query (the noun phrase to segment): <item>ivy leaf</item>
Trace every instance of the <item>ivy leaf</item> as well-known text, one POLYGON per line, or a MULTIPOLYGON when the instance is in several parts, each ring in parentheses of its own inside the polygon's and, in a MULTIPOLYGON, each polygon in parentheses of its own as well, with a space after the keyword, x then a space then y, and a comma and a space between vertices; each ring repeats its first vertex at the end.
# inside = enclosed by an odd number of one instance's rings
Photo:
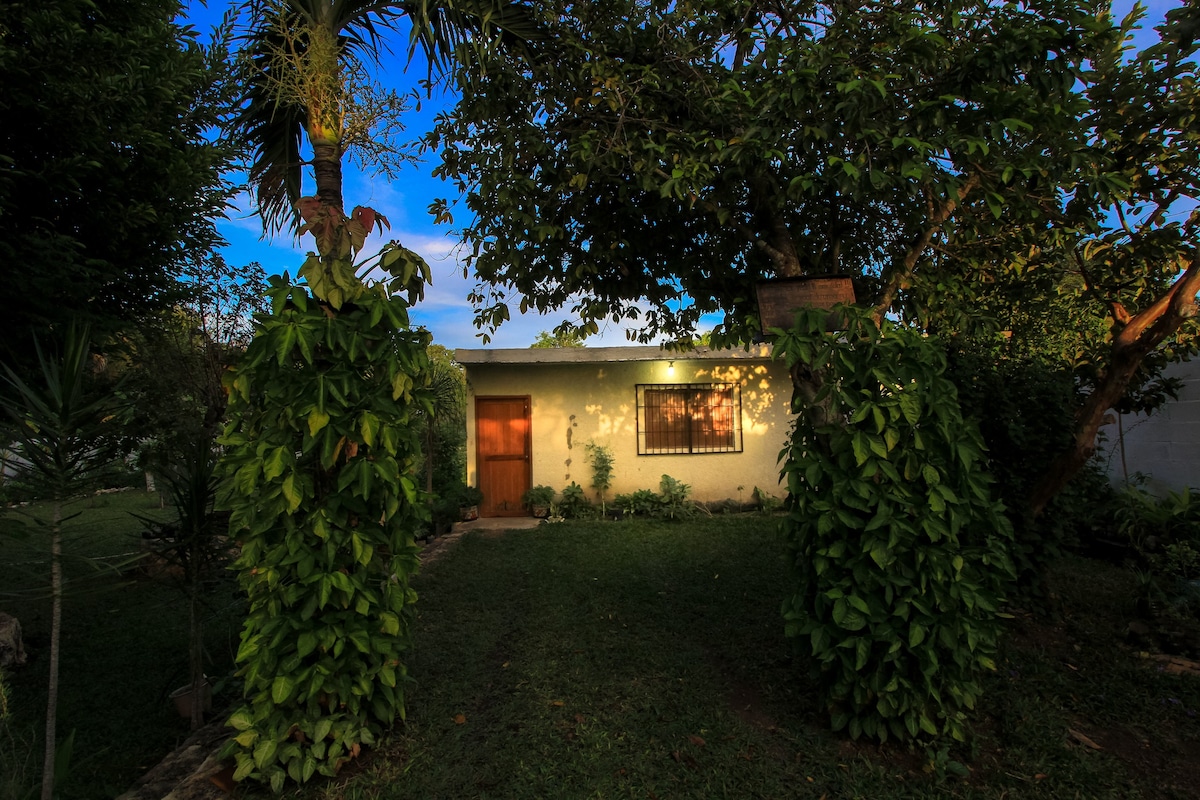
POLYGON ((294 679, 289 675, 285 674, 276 676, 273 681, 271 687, 271 695, 273 702, 277 705, 283 705, 291 695, 295 687, 294 679))
POLYGON ((314 436, 328 425, 330 419, 330 415, 316 408, 314 408, 308 417, 308 427, 310 436, 314 436))
POLYGON ((298 481, 296 473, 292 472, 285 477, 282 484, 282 492, 287 504, 287 513, 292 513, 298 509, 303 499, 298 487, 298 481))

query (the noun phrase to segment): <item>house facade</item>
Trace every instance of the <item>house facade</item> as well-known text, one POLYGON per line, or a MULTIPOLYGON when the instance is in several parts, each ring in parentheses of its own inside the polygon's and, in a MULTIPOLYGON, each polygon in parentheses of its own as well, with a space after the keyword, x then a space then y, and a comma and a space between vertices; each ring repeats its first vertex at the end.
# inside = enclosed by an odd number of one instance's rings
POLYGON ((791 382, 784 364, 772 361, 766 345, 749 350, 699 350, 676 354, 657 347, 490 349, 458 349, 454 357, 467 371, 467 482, 480 488, 485 498, 479 511, 485 516, 521 516, 529 513, 520 500, 526 490, 540 484, 560 491, 573 482, 583 487, 590 500, 598 499, 586 455, 588 443, 607 448, 614 460, 612 481, 605 498, 642 489, 657 491, 664 473, 691 486, 693 500, 708 502, 728 499, 750 501, 756 487, 766 494, 781 495, 777 460, 791 430, 791 382))

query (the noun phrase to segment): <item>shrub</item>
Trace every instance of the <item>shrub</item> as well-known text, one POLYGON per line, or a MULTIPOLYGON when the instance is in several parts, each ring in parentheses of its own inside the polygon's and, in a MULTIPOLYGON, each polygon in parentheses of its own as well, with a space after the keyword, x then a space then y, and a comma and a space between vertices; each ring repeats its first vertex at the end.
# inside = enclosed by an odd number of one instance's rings
POLYGON ((689 499, 691 491, 690 485, 677 480, 666 474, 662 474, 660 482, 660 494, 657 515, 669 519, 678 519, 693 516, 698 508, 689 499))
POLYGON ((1029 518, 1028 497, 1052 460, 1071 446, 1075 426, 1074 411, 1079 402, 1076 378, 1059 357, 1022 349, 1021 344, 1003 339, 959 336, 948 347, 946 377, 955 383, 963 415, 977 424, 987 448, 989 473, 994 477, 993 494, 1004 503, 1016 539, 1011 553, 1023 592, 1039 594, 1045 566, 1077 541, 1090 539, 1096 529, 1104 527, 1111 488, 1106 476, 1093 465, 1080 472, 1037 519, 1029 518))
POLYGON ((548 508, 554 501, 556 494, 551 487, 543 485, 537 485, 526 491, 522 498, 522 502, 528 506, 533 507, 541 507, 548 508))
POLYGON ((782 473, 789 491, 782 528, 796 589, 783 605, 787 634, 804 640, 814 657, 814 674, 835 728, 872 738, 965 737, 964 719, 980 694, 979 671, 993 668, 998 633, 997 604, 1014 571, 1007 553, 1012 531, 999 503, 991 500, 980 433, 961 416, 954 386, 944 377, 945 357, 935 340, 885 321, 880 329, 862 311, 846 310, 848 330, 825 334, 826 312, 812 310, 798 313, 796 328, 780 336, 775 347, 795 374, 816 376, 813 394, 797 393, 797 418, 782 473))
POLYGON ((652 516, 657 514, 660 504, 660 498, 654 491, 643 489, 629 494, 617 495, 614 499, 614 504, 618 507, 628 516, 652 516))
POLYGON ((591 517, 593 510, 592 505, 588 500, 582 487, 574 482, 562 490, 558 507, 559 514, 565 518, 577 519, 591 517))
POLYGON ((601 507, 601 514, 605 515, 605 493, 611 485, 614 466, 614 458, 609 447, 590 442, 585 445, 585 456, 592 469, 592 487, 598 490, 601 507))

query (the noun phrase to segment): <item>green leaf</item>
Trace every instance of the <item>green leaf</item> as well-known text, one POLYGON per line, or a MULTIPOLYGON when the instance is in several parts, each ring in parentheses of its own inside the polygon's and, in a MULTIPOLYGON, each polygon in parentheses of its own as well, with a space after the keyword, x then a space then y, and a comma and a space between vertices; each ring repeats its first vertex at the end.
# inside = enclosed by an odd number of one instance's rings
POLYGON ((254 764, 261 770, 273 761, 278 747, 277 743, 272 739, 268 737, 263 737, 258 743, 253 752, 253 756, 254 764))
POLYGON ((864 637, 858 639, 856 647, 856 652, 855 671, 861 671, 867 664, 869 659, 871 647, 868 639, 864 637))
POLYGON ((909 638, 908 643, 910 649, 914 649, 920 645, 926 638, 926 630, 924 626, 914 623, 909 627, 909 638))
POLYGON ((292 513, 298 509, 303 499, 301 494, 297 485, 298 481, 296 473, 292 472, 285 477, 282 484, 282 492, 284 497, 287 502, 287 513, 292 513))
POLYGON ((229 717, 226 724, 238 731, 245 731, 252 727, 252 719, 250 710, 245 707, 241 707, 229 717))
POLYGON ((308 427, 310 436, 314 436, 320 431, 325 428, 331 419, 330 415, 315 408, 310 413, 308 417, 308 427))
POLYGON ((263 461, 262 468, 262 476, 264 480, 269 481, 273 480, 283 473, 289 461, 288 452, 284 447, 277 447, 272 449, 268 458, 263 461))
POLYGON ((369 446, 374 446, 380 423, 379 418, 374 414, 370 412, 364 411, 360 418, 359 429, 364 443, 369 446))
POLYGON ((941 476, 937 469, 931 465, 927 464, 922 468, 922 475, 926 483, 930 486, 938 485, 941 481, 941 476))
POLYGON ((318 642, 317 636, 309 630, 300 634, 297 640, 297 655, 302 658, 314 651, 318 642))
POLYGON ((289 698, 294 691, 295 685, 293 678, 288 675, 279 675, 274 678, 271 687, 271 693, 272 701, 277 705, 283 705, 289 698))
POLYGON ((866 435, 859 430, 852 435, 851 443, 856 462, 856 466, 861 466, 869 459, 870 445, 866 435))
POLYGON ((236 767, 233 776, 234 782, 240 782, 246 780, 256 768, 255 761, 251 755, 238 753, 235 756, 236 767))

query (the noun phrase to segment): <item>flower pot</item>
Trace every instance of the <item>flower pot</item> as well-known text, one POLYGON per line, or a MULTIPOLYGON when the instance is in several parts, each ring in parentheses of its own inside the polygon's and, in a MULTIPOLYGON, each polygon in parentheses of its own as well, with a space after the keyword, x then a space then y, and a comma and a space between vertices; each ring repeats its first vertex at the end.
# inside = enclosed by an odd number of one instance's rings
POLYGON ((477 505, 472 505, 470 506, 464 506, 460 507, 460 516, 462 521, 472 521, 478 519, 479 514, 477 505))
MULTIPOLYGON (((191 718, 192 685, 188 684, 171 692, 169 696, 174 703, 177 711, 181 717, 187 719, 191 718)), ((203 698, 203 709, 205 713, 212 712, 212 695, 211 686, 206 679, 202 686, 203 698)))
POLYGON ((550 513, 550 509, 549 505, 536 505, 536 504, 531 507, 531 512, 533 517, 543 519, 549 517, 550 513))

